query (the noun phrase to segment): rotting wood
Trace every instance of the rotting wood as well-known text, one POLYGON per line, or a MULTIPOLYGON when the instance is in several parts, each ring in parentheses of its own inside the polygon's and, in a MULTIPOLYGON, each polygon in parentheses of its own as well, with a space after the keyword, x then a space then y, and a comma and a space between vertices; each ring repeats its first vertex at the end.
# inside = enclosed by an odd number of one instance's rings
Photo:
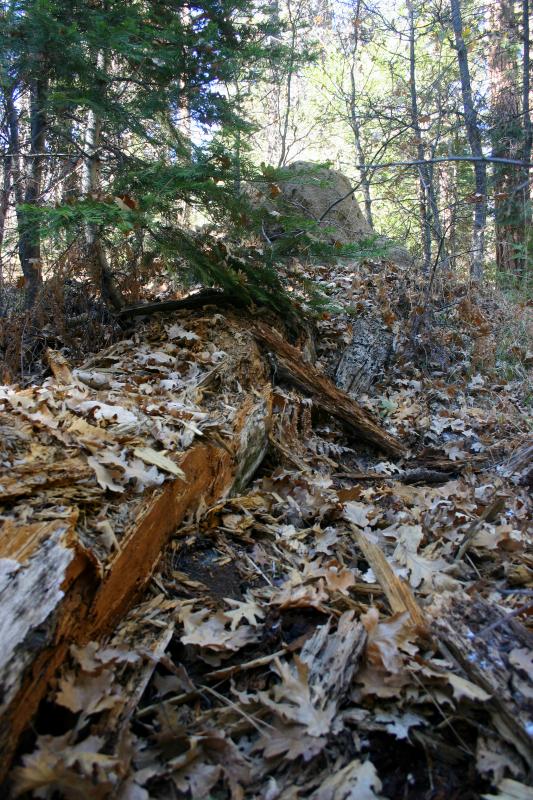
MULTIPOLYGON (((267 446, 271 412, 271 387, 253 341, 249 337, 247 349, 236 340, 234 363, 227 368, 242 385, 235 397, 237 407, 223 448, 213 435, 199 440, 185 451, 178 463, 186 478, 169 479, 159 488, 146 490, 134 499, 130 512, 132 522, 105 563, 81 541, 76 528, 78 514, 74 505, 58 511, 56 520, 25 523, 23 514, 3 523, 0 535, 0 599, 8 632, 2 637, 0 723, 0 747, 3 757, 0 769, 0 781, 5 778, 21 735, 27 727, 47 689, 48 684, 64 661, 72 644, 80 645, 108 634, 136 600, 151 576, 166 542, 187 515, 199 513, 231 492, 235 486, 247 480, 260 461, 267 446)), ((39 481, 29 465, 27 472, 34 498, 58 485, 63 492, 63 478, 65 467, 65 463, 52 466, 39 481)), ((90 478, 74 458, 71 464, 73 481, 95 483, 93 473, 90 478)), ((61 365, 58 385, 63 386, 70 376, 61 365)), ((106 502, 119 504, 122 496, 115 495, 106 502)), ((94 434, 105 430, 84 423, 94 434)), ((19 498, 11 493, 11 501, 16 504, 19 498)), ((54 392, 53 383, 46 391, 54 392)))
POLYGON ((74 457, 50 464, 44 464, 39 461, 14 467, 10 471, 8 475, 2 475, 0 479, 0 493, 3 502, 16 498, 32 495, 37 491, 45 488, 66 486, 90 478, 93 474, 93 470, 81 459, 74 457))
POLYGON ((388 475, 388 474, 369 472, 359 472, 346 470, 341 472, 334 473, 334 477, 341 478, 349 478, 353 480, 362 481, 400 482, 408 485, 425 484, 438 484, 445 483, 454 478, 454 473, 422 469, 415 469, 388 475))
POLYGON ((255 322, 251 330, 259 342, 275 353, 279 376, 291 383, 307 395, 311 396, 315 405, 343 423, 367 442, 396 457, 400 457, 406 453, 406 448, 398 439, 385 431, 374 418, 345 393, 339 389, 326 377, 310 364, 306 363, 300 351, 288 343, 273 329, 261 322, 255 322))
MULTIPOLYGON (((130 531, 102 581, 96 576, 93 564, 87 559, 85 565, 79 564, 80 558, 68 547, 58 547, 59 556, 53 561, 43 559, 42 549, 36 552, 35 559, 46 573, 55 580, 47 598, 49 605, 41 605, 46 617, 39 615, 38 624, 28 622, 26 634, 19 641, 27 644, 27 650, 5 652, 11 657, 4 667, 17 680, 10 683, 9 705, 0 708, 0 748, 3 753, 0 780, 4 778, 15 751, 18 740, 34 714, 50 680, 67 655, 69 645, 75 642, 81 644, 109 632, 139 594, 152 573, 165 543, 186 515, 197 509, 200 503, 210 505, 230 491, 235 480, 235 462, 222 448, 200 444, 188 451, 181 465, 187 477, 187 483, 177 479, 151 495, 139 508, 137 522, 130 531), (28 644, 36 627, 42 630, 45 625, 43 641, 35 640, 36 652, 28 644), (79 575, 69 582, 64 564, 79 575)), ((24 609, 31 607, 35 600, 36 585, 34 580, 24 594, 17 592, 17 599, 24 609)), ((2 593, 5 618, 9 622, 13 617, 2 593)))
POLYGON ((488 705, 497 729, 503 738, 510 742, 522 756, 529 776, 533 776, 533 737, 531 732, 532 696, 532 679, 518 659, 521 652, 530 652, 533 646, 533 635, 514 618, 506 618, 505 614, 496 607, 480 598, 474 600, 462 596, 457 599, 447 597, 442 604, 436 604, 432 611, 434 622, 432 629, 443 653, 466 675, 467 679, 491 695, 488 705))
POLYGON ((505 476, 510 477, 520 484, 529 485, 533 485, 533 437, 515 449, 507 461, 503 466, 502 473, 505 476))
POLYGON ((355 399, 363 393, 368 391, 372 385, 383 371, 392 351, 393 336, 380 318, 373 317, 360 317, 353 323, 352 340, 343 352, 335 371, 335 384, 350 396, 355 399))

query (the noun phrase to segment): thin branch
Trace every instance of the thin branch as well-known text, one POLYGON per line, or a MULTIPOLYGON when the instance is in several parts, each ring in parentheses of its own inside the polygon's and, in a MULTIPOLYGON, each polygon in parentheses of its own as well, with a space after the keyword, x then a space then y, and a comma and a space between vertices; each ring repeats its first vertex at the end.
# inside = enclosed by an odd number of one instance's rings
MULTIPOLYGON (((437 163, 460 162, 503 163, 529 169, 533 169, 533 163, 521 161, 521 160, 505 158, 484 156, 480 157, 472 156, 460 156, 450 155, 450 156, 431 158, 433 159, 422 159, 407 161, 388 162, 377 164, 355 165, 355 169, 366 169, 370 171, 386 168, 399 167, 415 167, 437 163)), ((320 222, 328 215, 331 210, 354 193, 357 188, 353 188, 348 192, 339 198, 326 209, 318 220, 320 222)))

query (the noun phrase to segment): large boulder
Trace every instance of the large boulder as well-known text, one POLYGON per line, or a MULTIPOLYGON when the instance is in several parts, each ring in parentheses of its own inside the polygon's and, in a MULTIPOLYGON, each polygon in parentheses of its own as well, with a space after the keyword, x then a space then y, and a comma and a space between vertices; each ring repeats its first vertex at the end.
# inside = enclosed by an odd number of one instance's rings
POLYGON ((298 161, 288 166, 288 170, 294 174, 294 178, 279 183, 261 186, 253 196, 253 201, 267 212, 264 226, 267 233, 274 236, 279 232, 276 211, 282 207, 287 211, 293 209, 295 214, 299 214, 314 220, 324 232, 325 239, 345 243, 359 241, 374 235, 374 231, 365 218, 354 195, 350 193, 352 187, 348 178, 338 171, 304 161, 298 161))

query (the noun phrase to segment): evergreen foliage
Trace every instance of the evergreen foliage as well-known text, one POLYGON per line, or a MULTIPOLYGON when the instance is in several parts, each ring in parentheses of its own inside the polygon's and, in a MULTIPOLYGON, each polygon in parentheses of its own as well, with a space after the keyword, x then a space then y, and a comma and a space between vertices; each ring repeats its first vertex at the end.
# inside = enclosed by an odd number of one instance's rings
POLYGON ((191 278, 239 292, 258 302, 268 299, 276 306, 283 291, 272 262, 263 264, 245 258, 239 265, 231 264, 209 237, 193 236, 178 224, 180 211, 185 207, 200 210, 210 222, 223 224, 230 239, 251 231, 255 218, 245 198, 235 188, 235 179, 252 182, 260 176, 246 159, 246 147, 235 150, 235 137, 245 140, 253 128, 242 114, 242 105, 228 88, 238 80, 241 89, 253 81, 264 64, 284 60, 284 47, 271 38, 272 17, 244 0, 201 0, 192 4, 174 0, 122 1, 108 0, 21 0, 4 5, 0 46, 1 90, 14 97, 19 137, 32 128, 38 115, 44 132, 31 157, 48 176, 58 169, 74 170, 69 188, 43 202, 43 180, 34 194, 18 198, 19 231, 30 231, 35 248, 50 237, 57 248, 68 248, 87 228, 108 247, 130 235, 143 238, 143 249, 157 249, 172 268, 188 269, 191 278), (78 174, 83 170, 94 171, 89 191, 85 191, 78 174), (91 120, 97 139, 88 144, 91 120))

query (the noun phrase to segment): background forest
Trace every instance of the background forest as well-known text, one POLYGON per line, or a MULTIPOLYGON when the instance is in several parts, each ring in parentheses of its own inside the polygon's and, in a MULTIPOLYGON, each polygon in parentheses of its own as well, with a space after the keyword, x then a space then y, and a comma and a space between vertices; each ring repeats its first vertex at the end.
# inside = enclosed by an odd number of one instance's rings
POLYGON ((250 201, 249 186, 258 185, 269 198, 275 198, 292 162, 299 160, 327 163, 347 175, 367 220, 376 231, 407 246, 415 256, 421 285, 450 272, 528 292, 532 257, 530 180, 532 137, 530 106, 530 25, 528 0, 421 2, 280 0, 266 7, 243 0, 205 0, 193 4, 164 0, 123 3, 112 0, 9 0, 0 4, 0 311, 10 342, 14 331, 5 322, 15 314, 25 330, 46 328, 55 296, 54 325, 59 316, 80 316, 89 284, 111 310, 193 281, 279 304, 284 290, 276 265, 295 249, 310 255, 315 237, 299 221, 284 220, 285 235, 274 240, 265 232, 263 216, 250 201))

